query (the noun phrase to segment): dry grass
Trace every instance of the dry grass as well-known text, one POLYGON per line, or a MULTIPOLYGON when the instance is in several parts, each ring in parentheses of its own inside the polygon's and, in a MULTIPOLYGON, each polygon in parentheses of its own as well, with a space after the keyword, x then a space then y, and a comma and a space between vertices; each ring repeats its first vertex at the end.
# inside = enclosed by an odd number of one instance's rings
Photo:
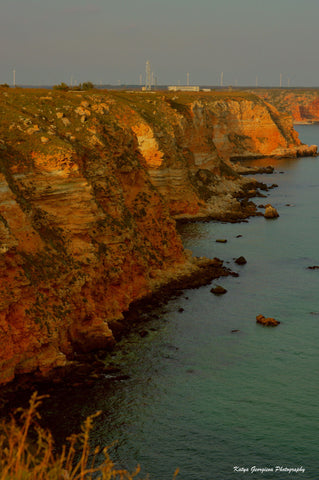
MULTIPOLYGON (((57 455, 54 450, 54 442, 50 432, 41 428, 38 422, 40 418, 38 409, 44 398, 35 392, 32 396, 27 410, 20 409, 11 417, 10 421, 2 421, 0 425, 0 480, 87 480, 91 479, 116 480, 137 480, 140 470, 138 466, 133 474, 123 469, 117 469, 109 456, 107 447, 103 449, 103 462, 96 465, 96 459, 101 449, 91 450, 89 442, 94 420, 100 413, 88 417, 82 426, 80 435, 71 435, 68 439, 69 445, 63 447, 61 454, 57 455)), ((177 477, 178 471, 176 471, 173 478, 177 477)))

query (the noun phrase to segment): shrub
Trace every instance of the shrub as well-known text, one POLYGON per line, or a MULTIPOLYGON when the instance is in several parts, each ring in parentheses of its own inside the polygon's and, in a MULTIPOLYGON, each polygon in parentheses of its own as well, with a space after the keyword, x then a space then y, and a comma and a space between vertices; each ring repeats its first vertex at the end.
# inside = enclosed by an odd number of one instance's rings
POLYGON ((67 91, 69 90, 69 86, 66 83, 62 82, 58 85, 54 85, 53 88, 54 90, 58 90, 67 91))
POLYGON ((81 85, 82 90, 89 90, 94 89, 94 84, 91 82, 85 82, 82 84, 81 85))

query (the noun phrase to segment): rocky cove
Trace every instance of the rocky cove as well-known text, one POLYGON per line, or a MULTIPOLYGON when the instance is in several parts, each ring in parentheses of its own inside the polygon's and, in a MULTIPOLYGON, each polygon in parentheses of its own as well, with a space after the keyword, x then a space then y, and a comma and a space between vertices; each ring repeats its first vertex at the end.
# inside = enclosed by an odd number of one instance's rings
POLYGON ((39 372, 43 376, 76 360, 80 354, 112 348, 125 323, 123 318, 131 305, 170 284, 169 290, 191 283, 207 281, 218 276, 231 274, 218 259, 195 258, 183 247, 174 222, 202 219, 237 221, 258 213, 250 199, 267 186, 240 174, 248 172, 239 162, 244 158, 291 157, 316 154, 318 148, 302 144, 293 128, 292 119, 251 93, 243 92, 196 93, 82 92, 64 92, 16 89, 1 89, 0 94, 0 240, 1 244, 0 319, 1 352, 0 357, 0 383, 7 383, 20 374, 39 372))

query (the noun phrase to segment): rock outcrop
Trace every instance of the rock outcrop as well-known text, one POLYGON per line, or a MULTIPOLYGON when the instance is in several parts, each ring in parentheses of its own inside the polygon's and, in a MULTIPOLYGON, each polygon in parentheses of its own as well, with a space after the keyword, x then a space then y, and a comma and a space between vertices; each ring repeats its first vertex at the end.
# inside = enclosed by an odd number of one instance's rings
POLYGON ((287 154, 296 155, 301 145, 289 122, 253 95, 186 95, 94 92, 88 93, 8 89, 0 91, 0 288, 0 384, 12 380, 16 374, 37 371, 45 374, 55 366, 63 366, 75 353, 110 347, 115 343, 114 333, 122 316, 132 302, 150 293, 173 278, 190 274, 198 269, 197 261, 185 253, 171 215, 195 217, 208 215, 223 219, 226 211, 237 219, 253 211, 251 205, 235 197, 244 196, 252 181, 241 177, 232 166, 230 158, 287 154))
POLYGON ((265 206, 265 210, 264 217, 268 219, 276 218, 280 217, 279 216, 278 212, 272 205, 268 204, 265 206))

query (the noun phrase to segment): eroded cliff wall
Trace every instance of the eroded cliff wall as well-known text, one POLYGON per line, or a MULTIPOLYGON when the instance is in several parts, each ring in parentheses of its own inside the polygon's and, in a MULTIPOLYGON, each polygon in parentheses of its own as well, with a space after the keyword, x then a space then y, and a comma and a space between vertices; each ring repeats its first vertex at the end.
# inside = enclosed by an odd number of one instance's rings
POLYGON ((277 157, 302 155, 305 147, 301 143, 293 127, 291 118, 286 115, 280 115, 274 107, 264 102, 256 96, 246 92, 176 93, 165 93, 114 92, 110 108, 111 115, 116 115, 121 125, 130 128, 136 135, 140 150, 153 183, 165 197, 169 204, 170 212, 176 216, 211 215, 219 219, 227 212, 234 216, 237 208, 238 217, 243 215, 240 205, 233 197, 244 187, 248 180, 238 178, 231 160, 256 157, 277 157))
POLYGON ((44 374, 53 367, 63 365, 75 352, 108 347, 114 343, 112 326, 133 301, 152 291, 155 287, 173 277, 197 269, 195 263, 185 253, 170 214, 178 215, 218 214, 230 208, 239 218, 243 213, 240 203, 235 197, 249 182, 238 175, 229 161, 231 157, 257 155, 297 155, 300 143, 288 120, 257 98, 246 94, 234 96, 171 95, 159 93, 55 92, 3 88, 0 92, 0 296, 0 383, 10 381, 16 374, 38 370, 44 374))
POLYGON ((273 105, 282 113, 292 116, 294 123, 315 123, 319 122, 319 90, 313 89, 261 89, 255 92, 255 93, 273 105))
POLYGON ((42 96, 38 93, 17 92, 11 96, 1 95, 1 113, 0 234, 1 249, 0 308, 0 381, 12 380, 14 373, 30 371, 40 368, 44 372, 53 366, 64 364, 66 357, 76 349, 82 351, 106 347, 114 341, 108 322, 119 318, 132 301, 150 291, 152 279, 185 264, 185 257, 180 240, 175 231, 175 222, 169 217, 167 207, 152 184, 142 163, 136 140, 130 131, 124 131, 105 111, 102 102, 95 98, 88 109, 82 97, 75 95, 42 96))

